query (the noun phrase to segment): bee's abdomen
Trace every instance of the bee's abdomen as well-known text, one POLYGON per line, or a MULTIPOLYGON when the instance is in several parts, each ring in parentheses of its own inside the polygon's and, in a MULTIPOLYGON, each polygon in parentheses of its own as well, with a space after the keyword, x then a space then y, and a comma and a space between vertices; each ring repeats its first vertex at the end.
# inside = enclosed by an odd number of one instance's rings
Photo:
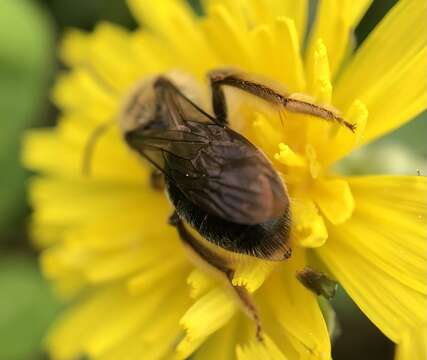
POLYGON ((224 249, 233 252, 253 256, 263 259, 270 260, 283 260, 291 256, 291 250, 289 242, 291 223, 291 215, 289 207, 278 217, 259 224, 251 225, 240 224, 234 223, 208 213, 186 198, 176 185, 169 181, 166 181, 167 189, 171 202, 173 203, 179 216, 191 226, 208 241, 224 249))

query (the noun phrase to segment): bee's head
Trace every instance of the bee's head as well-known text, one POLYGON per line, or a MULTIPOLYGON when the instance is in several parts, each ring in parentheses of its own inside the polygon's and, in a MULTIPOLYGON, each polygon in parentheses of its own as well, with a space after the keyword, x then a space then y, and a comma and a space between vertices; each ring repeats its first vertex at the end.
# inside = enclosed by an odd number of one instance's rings
MULTIPOLYGON (((154 84, 159 77, 159 75, 145 78, 137 83, 131 90, 125 100, 119 118, 119 125, 123 134, 125 134, 137 129, 141 130, 148 129, 166 129, 168 126, 168 119, 162 119, 159 115, 159 107, 163 105, 158 103, 154 84)), ((170 80, 190 99, 201 106, 205 106, 207 97, 203 93, 200 86, 194 78, 187 74, 177 71, 171 71, 161 76, 166 77, 170 80)))
POLYGON ((119 126, 123 134, 130 132, 139 128, 148 127, 151 125, 158 125, 156 119, 156 112, 157 106, 156 101, 156 97, 153 85, 157 77, 153 76, 145 79, 137 83, 131 90, 123 103, 122 109, 119 118, 119 126))

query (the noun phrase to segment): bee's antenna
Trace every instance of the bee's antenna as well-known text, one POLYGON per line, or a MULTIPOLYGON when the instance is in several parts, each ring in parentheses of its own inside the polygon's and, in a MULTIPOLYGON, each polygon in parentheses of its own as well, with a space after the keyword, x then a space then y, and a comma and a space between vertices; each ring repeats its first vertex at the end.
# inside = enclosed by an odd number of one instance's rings
POLYGON ((82 168, 82 174, 87 177, 90 176, 91 162, 96 144, 100 137, 106 133, 106 132, 113 123, 111 121, 99 125, 92 131, 84 147, 83 153, 82 168))

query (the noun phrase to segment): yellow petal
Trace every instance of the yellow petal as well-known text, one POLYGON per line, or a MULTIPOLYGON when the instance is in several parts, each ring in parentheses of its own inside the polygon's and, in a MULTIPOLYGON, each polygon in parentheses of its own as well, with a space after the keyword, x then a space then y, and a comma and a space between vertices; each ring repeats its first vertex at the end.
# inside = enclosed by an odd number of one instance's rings
POLYGON ((272 340, 265 334, 264 336, 263 343, 257 340, 253 340, 248 344, 244 346, 237 346, 236 352, 237 360, 257 360, 261 359, 270 360, 285 360, 287 359, 272 340))
POLYGON ((314 183, 314 187, 312 191, 312 197, 323 213, 332 224, 336 225, 344 222, 351 217, 354 209, 354 200, 349 185, 345 180, 339 179, 319 179, 314 183))
POLYGON ((185 1, 177 0, 169 0, 158 2, 153 2, 150 0, 128 0, 128 3, 133 13, 142 24, 155 31, 167 43, 171 53, 176 54, 175 59, 175 66, 181 63, 184 70, 189 69, 201 78, 205 76, 207 69, 213 68, 217 62, 216 56, 205 39, 196 21, 196 17, 189 5, 185 1))
POLYGON ((259 74, 263 74, 273 79, 280 79, 283 69, 280 68, 277 56, 275 39, 272 27, 267 25, 261 25, 251 29, 251 41, 255 54, 263 54, 263 56, 258 56, 254 57, 255 63, 255 72, 259 74))
POLYGON ((358 99, 353 101, 343 118, 350 123, 356 126, 355 133, 351 132, 341 126, 337 125, 329 129, 329 133, 327 137, 324 137, 325 141, 322 147, 317 147, 318 152, 324 166, 331 164, 340 159, 349 153, 363 142, 365 131, 368 120, 368 110, 363 102, 358 99))
POLYGON ((356 27, 362 16, 369 6, 372 0, 361 0, 357 1, 345 0, 322 0, 320 2, 313 30, 310 36, 307 55, 308 54, 307 62, 309 71, 311 73, 310 67, 311 58, 318 39, 323 39, 330 55, 330 64, 332 79, 338 71, 348 47, 352 30, 356 27))
POLYGON ((423 111, 427 106, 427 21, 427 5, 426 1, 410 0, 402 0, 397 3, 360 47, 340 78, 335 90, 334 104, 344 110, 348 108, 353 99, 358 98, 365 104, 369 112, 369 118, 364 136, 363 142, 368 142, 402 125, 423 111))
POLYGON ((289 341, 293 349, 281 348, 283 353, 291 358, 295 358, 292 354, 296 351, 302 359, 330 359, 330 343, 328 331, 315 295, 304 287, 296 278, 296 272, 304 267, 306 263, 304 251, 297 248, 294 252, 292 258, 288 260, 270 276, 260 291, 262 298, 265 303, 271 310, 274 317, 275 321, 279 323, 283 331, 281 339, 275 337, 276 344, 279 345, 283 342, 289 341), (285 336, 287 340, 283 339, 285 336))
POLYGON ((165 223, 169 212, 169 205, 161 194, 157 194, 151 191, 144 186, 124 186, 120 184, 106 184, 94 182, 62 181, 56 180, 41 179, 34 181, 31 194, 32 198, 32 203, 36 205, 39 211, 34 214, 36 221, 41 221, 52 224, 77 223, 88 223, 103 216, 118 214, 116 209, 126 208, 129 214, 134 214, 139 211, 140 215, 146 213, 148 218, 154 220, 150 215, 155 213, 160 215, 157 221, 158 225, 165 223), (150 204, 156 203, 155 211, 150 204))
POLYGON ((229 66, 237 66, 245 70, 253 70, 253 53, 251 48, 250 39, 246 26, 240 22, 238 18, 234 17, 227 7, 221 4, 219 4, 208 8, 208 15, 204 20, 202 24, 206 38, 215 53, 218 54, 221 64, 229 66))
POLYGON ((66 32, 64 37, 60 49, 60 56, 62 61, 68 65, 73 66, 80 65, 86 61, 88 52, 89 44, 89 35, 81 30, 73 29, 66 32))
MULTIPOLYGON (((280 70, 280 74, 278 79, 283 81, 292 93, 305 91, 306 83, 304 70, 301 55, 300 45, 298 36, 298 32, 296 28, 295 21, 290 18, 282 17, 277 17, 274 25, 276 40, 276 49, 280 70), (290 71, 286 70, 288 69, 293 69, 290 71)), ((296 4, 300 2, 292 2, 296 4)))
POLYGON ((177 352, 181 358, 187 357, 210 335, 223 326, 231 319, 237 308, 237 302, 221 288, 215 288, 199 299, 188 310, 181 319, 180 323, 186 332, 186 336, 177 347, 177 352))
POLYGON ((187 283, 190 287, 190 298, 197 298, 204 294, 213 287, 215 283, 210 275, 196 268, 189 275, 187 279, 187 283))
POLYGON ((275 266, 275 264, 270 263, 258 260, 259 259, 242 258, 237 264, 232 283, 235 286, 244 286, 250 292, 254 292, 261 286, 275 266))
POLYGON ((87 115, 105 122, 111 119, 116 111, 118 103, 118 99, 117 94, 110 92, 105 84, 96 80, 95 76, 88 69, 78 67, 73 72, 59 76, 53 90, 52 96, 54 103, 66 111, 87 115))
POLYGON ((410 331, 406 331, 402 337, 402 341, 398 344, 396 353, 395 360, 423 360, 427 358, 427 326, 425 325, 419 327, 415 327, 410 331))
POLYGON ((134 295, 145 291, 155 285, 160 281, 169 281, 173 277, 176 272, 181 272, 188 265, 185 261, 185 258, 181 256, 171 257, 168 261, 164 261, 165 257, 164 253, 162 257, 155 260, 154 256, 148 261, 144 259, 145 264, 149 265, 141 270, 140 272, 128 280, 128 287, 130 294, 134 295))
POLYGON ((326 245, 317 250, 326 265, 368 317, 393 341, 400 342, 404 331, 425 322, 427 315, 425 310, 427 306, 427 286, 425 281, 427 274, 427 227, 425 226, 427 217, 427 179, 422 177, 379 177, 348 178, 356 204, 356 208, 350 220, 339 226, 329 228, 329 239, 326 245))
POLYGON ((192 356, 191 358, 195 360, 217 359, 226 360, 235 360, 235 349, 236 339, 240 330, 238 327, 238 322, 233 318, 222 328, 215 333, 210 336, 192 356))
MULTIPOLYGON (((47 340, 47 346, 53 358, 61 360, 75 358, 84 354, 96 357, 124 340, 143 326, 149 324, 153 317, 156 317, 158 307, 165 305, 165 299, 172 295, 177 298, 175 303, 168 306, 168 311, 175 313, 182 312, 183 303, 181 299, 185 292, 174 291, 174 287, 170 287, 170 283, 164 282, 159 284, 156 288, 143 296, 131 297, 125 292, 121 286, 110 286, 96 292, 61 316, 51 332, 47 340)), ((183 280, 182 274, 177 274, 177 280, 183 280)))
POLYGON ((120 26, 104 22, 100 22, 96 27, 90 38, 90 44, 86 62, 84 65, 91 73, 95 80, 108 92, 123 96, 135 82, 143 73, 133 61, 134 55, 130 46, 130 41, 131 37, 130 33, 120 26))
POLYGON ((308 2, 305 0, 298 1, 284 0, 251 0, 247 1, 244 1, 242 6, 246 12, 249 24, 262 24, 271 23, 278 17, 285 17, 293 20, 296 26, 299 40, 303 42, 304 38, 305 30, 308 12, 308 2))

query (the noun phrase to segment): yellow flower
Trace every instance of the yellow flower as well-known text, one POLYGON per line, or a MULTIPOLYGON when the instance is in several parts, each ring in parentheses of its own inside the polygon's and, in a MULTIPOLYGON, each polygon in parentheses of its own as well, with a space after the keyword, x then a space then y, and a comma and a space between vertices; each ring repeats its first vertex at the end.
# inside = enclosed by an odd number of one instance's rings
POLYGON ((301 50, 307 22, 307 0, 204 0, 205 16, 197 17, 182 0, 128 0, 130 7, 142 26, 132 33, 112 24, 100 23, 92 34, 74 30, 65 38, 61 56, 71 70, 59 77, 52 98, 63 111, 57 128, 32 131, 25 140, 24 160, 28 167, 42 173, 32 181, 31 193, 35 242, 42 248, 41 263, 45 275, 53 280, 60 294, 75 301, 55 325, 46 342, 53 359, 74 359, 83 354, 92 359, 182 359, 193 353, 193 359, 331 359, 329 334, 315 295, 300 284, 294 274, 308 264, 332 273, 367 316, 399 347, 398 359, 422 359, 425 339, 420 339, 427 323, 427 182, 424 176, 381 176, 343 177, 331 167, 357 147, 370 142, 414 118, 427 108, 427 2, 420 0, 400 0, 354 54, 350 35, 372 1, 322 0, 305 51, 301 50), (138 79, 176 69, 192 74, 207 90, 206 73, 221 66, 232 66, 282 82, 295 97, 310 97, 341 112, 346 120, 357 125, 356 133, 313 117, 287 112, 281 115, 237 90, 226 91, 232 104, 231 125, 264 151, 287 184, 291 200, 293 221, 292 236, 293 256, 288 260, 276 264, 253 259, 238 264, 232 283, 247 287, 259 309, 265 335, 263 343, 256 339, 253 322, 244 315, 240 305, 221 282, 190 263, 174 228, 166 224, 172 209, 164 195, 149 187, 149 168, 124 143, 117 126, 100 139, 92 160, 92 175, 85 179, 80 170, 85 145, 96 126, 116 118, 121 104, 138 79))

